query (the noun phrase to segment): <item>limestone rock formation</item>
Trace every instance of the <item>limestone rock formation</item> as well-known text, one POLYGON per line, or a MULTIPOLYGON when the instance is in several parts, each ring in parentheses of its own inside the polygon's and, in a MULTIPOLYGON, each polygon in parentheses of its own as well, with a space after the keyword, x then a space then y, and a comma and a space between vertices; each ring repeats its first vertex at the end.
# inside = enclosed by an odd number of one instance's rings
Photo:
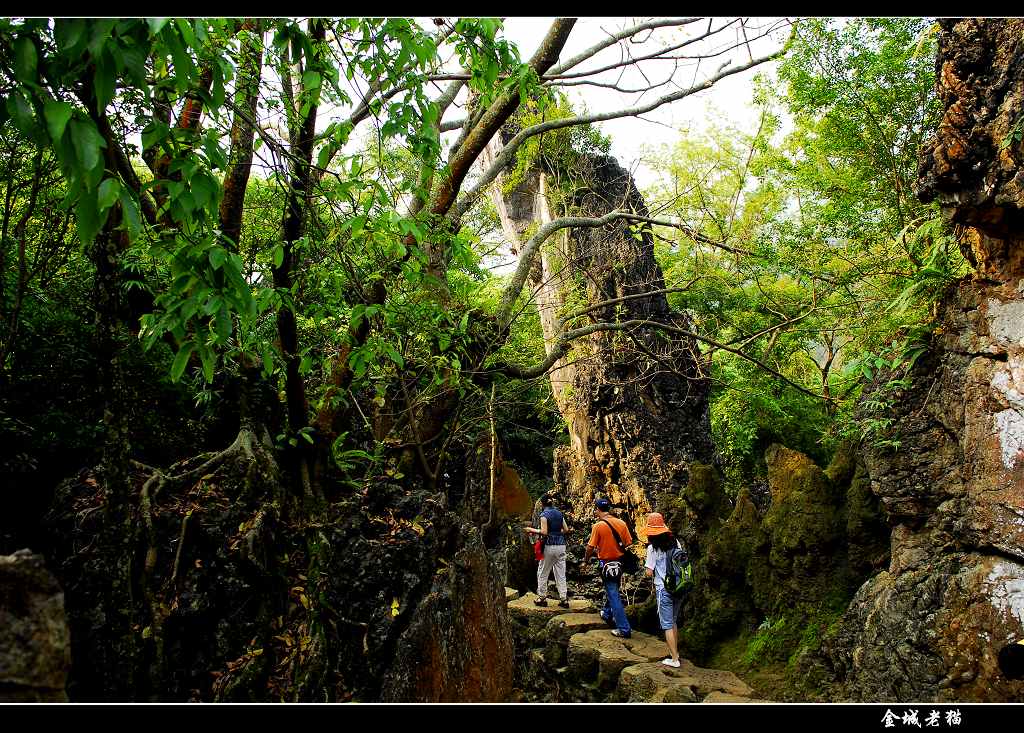
POLYGON ((489 562, 478 532, 474 531, 455 556, 450 571, 434 582, 432 589, 415 610, 410 626, 397 642, 395 660, 384 680, 381 699, 386 702, 504 702, 512 691, 513 647, 506 610, 505 593, 489 562))
POLYGON ((763 703, 772 701, 760 700, 738 695, 734 695, 727 693, 718 691, 714 691, 709 694, 703 699, 702 703, 717 703, 732 704, 755 703, 763 703))
POLYGON ((1020 130, 1024 116, 1024 21, 1017 19, 965 19, 940 21, 937 88, 946 110, 938 131, 922 152, 917 191, 926 201, 937 197, 948 220, 965 227, 966 255, 976 264, 977 274, 951 287, 941 302, 931 352, 914 366, 911 388, 895 395, 885 392, 886 375, 879 375, 865 392, 862 413, 872 397, 887 404, 899 450, 867 444, 863 453, 874 494, 881 499, 893 524, 890 567, 859 589, 828 652, 848 696, 864 700, 1004 701, 1022 699, 1024 683, 1002 679, 994 659, 1001 644, 1024 635, 1024 280, 1024 176, 1020 130))
POLYGON ((945 107, 938 131, 922 149, 916 191, 923 201, 938 199, 950 221, 970 227, 967 238, 972 250, 964 253, 975 263, 980 274, 1002 281, 1024 274, 1024 252, 1020 245, 1024 232, 1024 170, 1021 166, 1024 125, 1024 42, 1024 19, 941 19, 937 63, 937 94, 945 107))
MULTIPOLYGON (((578 524, 592 517, 592 498, 599 491, 625 510, 621 516, 641 533, 658 491, 680 492, 689 482, 691 465, 713 461, 708 402, 709 386, 695 340, 643 326, 628 332, 599 332, 580 339, 550 372, 552 391, 569 428, 571 446, 556 449, 554 475, 556 488, 562 492, 578 524)), ((663 275, 654 257, 653 238, 648 230, 620 221, 598 228, 581 227, 556 232, 544 245, 528 279, 549 350, 561 331, 561 320, 582 307, 591 309, 574 323, 654 321, 689 331, 689 318, 668 308, 663 275)), ((507 239, 517 250, 538 226, 562 215, 598 217, 613 211, 629 211, 645 217, 649 213, 631 175, 609 156, 583 155, 577 171, 554 171, 537 164, 509 191, 493 193, 507 239)), ((497 137, 489 146, 492 157, 501 147, 497 137)))
POLYGON ((702 554, 695 563, 695 589, 684 602, 681 617, 681 646, 687 653, 702 659, 713 656, 721 643, 764 625, 766 618, 778 627, 772 631, 772 653, 784 662, 804 638, 821 634, 871 572, 877 572, 888 560, 888 531, 877 498, 865 491, 864 468, 848 445, 840 448, 828 469, 822 470, 807 455, 773 444, 766 452, 770 501, 763 515, 745 489, 740 492, 731 508, 720 484, 709 474, 697 500, 689 489, 679 498, 662 497, 661 508, 674 526, 679 516, 692 514, 694 504, 714 509, 703 514, 702 554))
POLYGON ((55 577, 46 570, 42 557, 27 550, 20 550, 12 555, 0 557, 0 702, 67 702, 65 686, 71 659, 70 637, 64 611, 64 595, 55 577))

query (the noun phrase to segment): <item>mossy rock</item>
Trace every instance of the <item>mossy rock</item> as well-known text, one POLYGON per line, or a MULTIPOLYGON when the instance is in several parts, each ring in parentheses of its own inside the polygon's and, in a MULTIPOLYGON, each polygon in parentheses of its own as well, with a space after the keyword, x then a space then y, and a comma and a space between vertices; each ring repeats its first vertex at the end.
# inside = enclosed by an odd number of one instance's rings
POLYGON ((770 582, 777 593, 796 594, 797 598, 813 598, 813 578, 831 562, 835 549, 846 535, 841 504, 831 483, 822 470, 803 454, 774 444, 766 453, 772 497, 772 504, 765 516, 763 524, 770 541, 769 559, 775 576, 770 582), (794 582, 778 582, 788 575, 794 582))

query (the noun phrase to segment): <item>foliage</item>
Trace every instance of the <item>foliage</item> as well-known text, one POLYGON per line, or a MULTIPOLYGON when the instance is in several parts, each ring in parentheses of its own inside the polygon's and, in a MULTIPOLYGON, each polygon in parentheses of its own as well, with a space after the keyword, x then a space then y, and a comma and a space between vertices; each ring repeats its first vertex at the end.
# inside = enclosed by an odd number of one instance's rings
POLYGON ((716 349, 709 371, 715 385, 711 414, 715 439, 735 488, 763 469, 759 455, 770 441, 784 442, 825 462, 838 441, 853 436, 877 438, 884 425, 857 425, 852 412, 863 378, 870 379, 881 360, 908 368, 923 352, 933 304, 948 284, 966 270, 953 233, 944 225, 936 207, 919 203, 913 193, 919 146, 939 118, 933 92, 933 45, 927 19, 813 19, 801 22, 777 73, 785 85, 777 92, 765 78, 758 81, 756 94, 763 115, 753 135, 721 122, 702 137, 691 137, 650 156, 665 181, 646 192, 652 209, 664 209, 703 235, 705 244, 672 230, 661 230, 658 251, 668 284, 683 288, 670 296, 673 305, 690 313, 699 331, 713 340, 742 349, 824 400, 799 392, 734 354, 716 349))

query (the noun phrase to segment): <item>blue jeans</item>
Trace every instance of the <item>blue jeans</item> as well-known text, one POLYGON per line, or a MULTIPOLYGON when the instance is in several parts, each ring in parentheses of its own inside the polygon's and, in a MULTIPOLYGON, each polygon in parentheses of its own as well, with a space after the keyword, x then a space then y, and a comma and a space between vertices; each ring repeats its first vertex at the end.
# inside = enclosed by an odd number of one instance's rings
POLYGON ((619 592, 619 580, 609 581, 602 580, 606 595, 606 602, 601 612, 601 617, 607 620, 610 619, 614 621, 618 630, 625 635, 629 637, 631 630, 619 592))

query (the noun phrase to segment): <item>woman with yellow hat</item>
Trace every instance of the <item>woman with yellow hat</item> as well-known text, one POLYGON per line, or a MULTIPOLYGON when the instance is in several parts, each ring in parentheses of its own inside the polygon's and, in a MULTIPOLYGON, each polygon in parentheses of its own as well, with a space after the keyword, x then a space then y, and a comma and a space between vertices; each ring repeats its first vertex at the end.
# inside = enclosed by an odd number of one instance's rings
POLYGON ((679 543, 673 536, 660 513, 650 513, 647 517, 647 526, 646 531, 648 542, 646 553, 645 574, 654 580, 660 625, 664 631, 666 640, 671 656, 662 660, 662 664, 675 668, 680 667, 677 640, 678 632, 676 622, 682 598, 674 599, 666 592, 664 584, 671 552, 680 547, 679 543))

